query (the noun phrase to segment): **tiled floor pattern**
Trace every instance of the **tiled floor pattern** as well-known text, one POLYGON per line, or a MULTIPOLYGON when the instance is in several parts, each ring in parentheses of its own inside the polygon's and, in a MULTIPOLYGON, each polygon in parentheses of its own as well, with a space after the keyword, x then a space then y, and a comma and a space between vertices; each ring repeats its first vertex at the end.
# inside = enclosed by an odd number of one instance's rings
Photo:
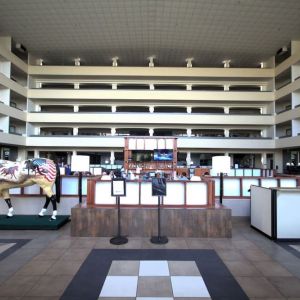
POLYGON ((276 243, 278 244, 292 254, 300 259, 300 242, 290 242, 286 241, 286 242, 281 241, 276 243))
MULTIPOLYGON (((10 255, 28 242, 30 240, 22 239, 17 239, 19 240, 11 239, 1 239, 0 237, 0 261, 10 255)), ((1 238, 1 234, 0 236, 1 238)))
MULTIPOLYGON (((0 261, 0 300, 59 300, 82 266, 93 249, 189 249, 198 251, 204 249, 213 249, 221 259, 235 279, 251 300, 276 299, 300 300, 300 258, 293 253, 299 253, 299 243, 288 243, 297 247, 291 248, 296 252, 292 253, 278 244, 265 237, 250 227, 249 218, 234 218, 233 219, 233 235, 231 239, 197 238, 170 238, 167 245, 152 245, 148 238, 129 238, 129 243, 118 247, 109 243, 109 237, 70 237, 70 223, 57 231, 16 231, 4 230, 0 231, 0 245, 13 243, 17 240, 30 241, 25 244, 0 261)), ((2 252, 0 256, 14 248, 14 246, 2 252)), ((219 288, 219 281, 214 279, 215 286, 219 288)), ((82 299, 74 297, 64 298, 71 300, 82 299)), ((88 273, 86 277, 93 277, 95 273, 88 273)), ((95 272, 101 272, 101 268, 97 268, 95 272)), ((107 276, 107 272, 102 276, 107 276)))
POLYGON ((147 299, 150 297, 154 298, 173 299, 179 297, 193 297, 201 299, 210 299, 210 295, 203 279, 194 261, 113 261, 106 278, 100 294, 99 300, 108 297, 136 297, 139 299, 147 299))

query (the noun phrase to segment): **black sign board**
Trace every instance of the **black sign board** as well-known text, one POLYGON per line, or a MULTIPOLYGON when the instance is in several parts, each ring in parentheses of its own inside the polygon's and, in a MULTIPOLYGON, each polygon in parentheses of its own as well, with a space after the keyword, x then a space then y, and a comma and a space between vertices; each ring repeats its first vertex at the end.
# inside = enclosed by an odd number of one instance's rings
POLYGON ((166 196, 166 179, 164 178, 158 178, 154 177, 156 178, 152 178, 152 196, 166 196))

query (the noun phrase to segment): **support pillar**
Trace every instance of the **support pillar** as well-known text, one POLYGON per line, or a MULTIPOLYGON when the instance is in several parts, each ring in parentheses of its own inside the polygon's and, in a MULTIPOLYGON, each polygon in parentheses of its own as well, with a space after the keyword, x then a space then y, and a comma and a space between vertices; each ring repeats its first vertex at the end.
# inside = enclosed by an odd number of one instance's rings
POLYGON ((261 164, 263 169, 266 169, 267 167, 267 154, 268 153, 265 152, 261 153, 261 164))
POLYGON ((224 112, 225 114, 229 114, 229 107, 224 107, 224 112))
POLYGON ((224 135, 227 139, 228 138, 230 134, 230 130, 228 129, 224 129, 224 135))
POLYGON ((110 158, 110 164, 113 165, 114 165, 115 159, 114 151, 111 151, 110 158))
POLYGON ((187 136, 190 137, 192 136, 192 129, 187 129, 187 136))
POLYGON ((39 152, 38 150, 34 150, 34 158, 39 158, 40 157, 39 152))
POLYGON ((187 167, 190 167, 191 163, 191 152, 187 152, 186 161, 187 167))

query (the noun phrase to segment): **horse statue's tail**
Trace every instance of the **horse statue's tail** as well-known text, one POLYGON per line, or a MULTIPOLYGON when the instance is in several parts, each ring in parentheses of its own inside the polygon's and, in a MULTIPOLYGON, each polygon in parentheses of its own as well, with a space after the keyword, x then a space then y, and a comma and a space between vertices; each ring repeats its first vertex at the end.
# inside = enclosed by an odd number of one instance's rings
POLYGON ((58 164, 56 162, 56 177, 55 181, 56 193, 56 202, 58 203, 60 202, 60 198, 61 194, 60 193, 61 189, 60 178, 60 169, 58 164))

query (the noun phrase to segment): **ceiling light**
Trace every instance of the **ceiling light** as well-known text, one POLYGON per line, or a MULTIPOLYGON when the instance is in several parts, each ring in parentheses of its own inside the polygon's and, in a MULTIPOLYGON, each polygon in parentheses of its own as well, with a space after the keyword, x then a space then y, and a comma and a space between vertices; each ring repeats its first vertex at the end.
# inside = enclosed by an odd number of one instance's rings
POLYGON ((80 66, 81 62, 80 60, 81 60, 79 57, 74 59, 75 66, 80 66))
POLYGON ((157 57, 153 56, 151 56, 147 58, 149 61, 149 67, 154 67, 154 59, 157 57))
POLYGON ((224 66, 224 68, 230 68, 230 64, 231 60, 223 60, 222 62, 224 66))
POLYGON ((20 52, 27 53, 27 50, 25 46, 24 46, 20 43, 16 43, 16 49, 20 51, 20 52))
POLYGON ((192 57, 190 58, 186 58, 186 60, 185 60, 187 63, 186 67, 188 68, 192 68, 193 66, 192 65, 192 61, 195 59, 192 57))
POLYGON ((39 59, 38 58, 37 63, 39 66, 43 66, 43 59, 39 59))
POLYGON ((284 46, 278 50, 276 54, 279 55, 281 55, 287 52, 288 51, 288 47, 286 46, 284 46))
POLYGON ((260 62, 260 68, 266 68, 266 63, 264 62, 260 62))
POLYGON ((118 65, 118 59, 120 59, 116 56, 117 57, 113 57, 112 60, 112 65, 113 67, 117 67, 118 65))

